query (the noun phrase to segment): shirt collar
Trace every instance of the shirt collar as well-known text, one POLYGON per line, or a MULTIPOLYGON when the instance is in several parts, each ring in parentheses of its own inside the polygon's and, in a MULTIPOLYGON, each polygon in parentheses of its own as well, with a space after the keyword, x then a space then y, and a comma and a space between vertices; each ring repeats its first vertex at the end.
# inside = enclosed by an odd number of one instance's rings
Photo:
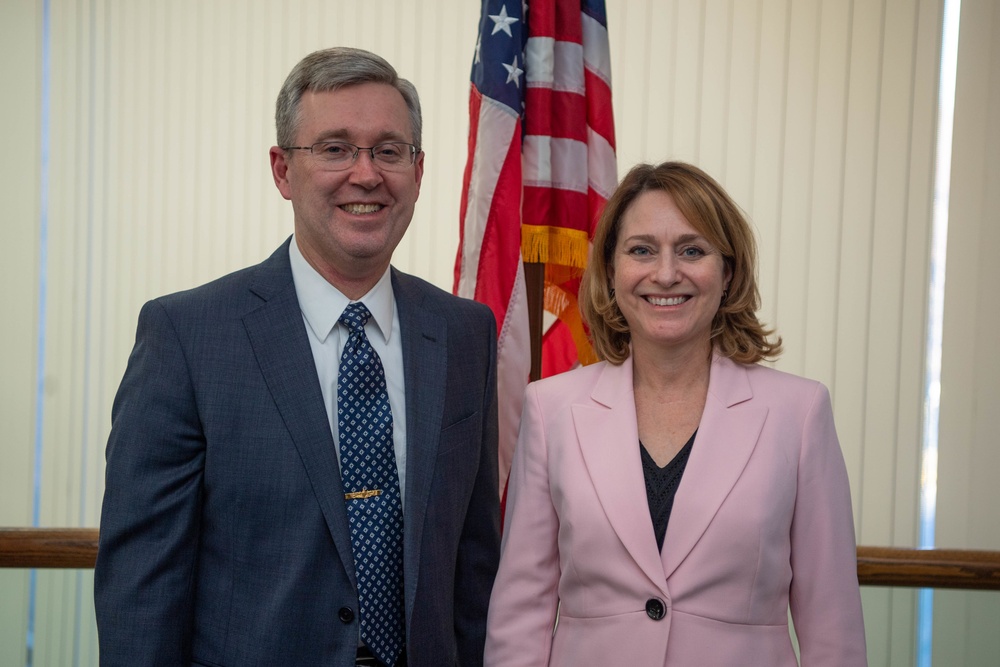
MULTIPOLYGON (((289 254, 293 279, 301 310, 308 325, 316 337, 321 343, 325 341, 350 301, 347 297, 318 273, 302 255, 294 236, 289 246, 289 254)), ((367 307, 384 339, 388 344, 392 330, 394 301, 390 269, 388 266, 383 275, 372 289, 359 300, 367 307)))

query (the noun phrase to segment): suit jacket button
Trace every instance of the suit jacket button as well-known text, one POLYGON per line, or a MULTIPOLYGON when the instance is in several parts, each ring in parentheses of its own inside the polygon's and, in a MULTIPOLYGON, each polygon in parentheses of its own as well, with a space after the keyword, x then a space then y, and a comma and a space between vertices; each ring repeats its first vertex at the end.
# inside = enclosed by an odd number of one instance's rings
POLYGON ((657 598, 650 598, 645 605, 645 609, 647 616, 653 620, 658 621, 664 618, 666 610, 664 602, 657 598))
POLYGON ((349 607, 343 607, 339 610, 338 615, 339 619, 345 624, 350 624, 354 620, 355 616, 354 611, 349 607))

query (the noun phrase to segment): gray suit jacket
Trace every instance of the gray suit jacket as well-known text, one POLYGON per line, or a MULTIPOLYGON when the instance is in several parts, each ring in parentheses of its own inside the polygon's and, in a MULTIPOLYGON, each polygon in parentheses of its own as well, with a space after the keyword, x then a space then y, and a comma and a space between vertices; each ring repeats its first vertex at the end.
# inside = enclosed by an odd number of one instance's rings
MULTIPOLYGON (((356 578, 340 473, 310 347, 292 279, 286 242, 266 261, 203 286, 148 302, 140 313, 135 347, 114 403, 95 584, 95 598, 102 665, 318 665, 344 667, 354 664, 358 633, 356 578)), ((499 548, 495 320, 487 307, 448 294, 419 279, 393 270, 392 277, 402 336, 407 413, 407 475, 404 522, 404 571, 407 650, 410 665, 481 665, 488 600, 497 565, 499 548)))

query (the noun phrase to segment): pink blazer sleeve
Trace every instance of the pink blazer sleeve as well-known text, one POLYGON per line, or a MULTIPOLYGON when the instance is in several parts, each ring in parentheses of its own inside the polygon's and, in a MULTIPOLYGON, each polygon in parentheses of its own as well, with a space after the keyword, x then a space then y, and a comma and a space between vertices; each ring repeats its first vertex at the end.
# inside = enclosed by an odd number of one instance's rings
POLYGON ((817 390, 803 427, 795 506, 791 529, 791 563, 793 572, 789 601, 793 621, 799 642, 802 667, 867 665, 860 594, 857 583, 856 545, 848 477, 835 429, 829 393, 823 385, 817 383, 817 390))
POLYGON ((558 545, 558 518, 549 493, 548 460, 542 415, 534 385, 529 385, 525 394, 521 425, 509 481, 501 562, 490 602, 484 664, 489 667, 528 667, 548 665, 558 600, 557 589, 560 575, 558 545))

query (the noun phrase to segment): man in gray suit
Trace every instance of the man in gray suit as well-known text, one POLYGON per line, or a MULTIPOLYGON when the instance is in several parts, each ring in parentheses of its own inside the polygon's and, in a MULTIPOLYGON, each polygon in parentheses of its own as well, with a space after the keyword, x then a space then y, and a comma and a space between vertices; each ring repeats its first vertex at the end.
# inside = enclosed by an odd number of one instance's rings
POLYGON ((113 410, 95 587, 101 665, 307 666, 396 665, 481 665, 487 607, 499 553, 495 318, 486 306, 455 297, 389 266, 392 253, 411 220, 424 169, 417 91, 380 57, 357 49, 336 48, 310 54, 293 69, 279 95, 276 114, 278 145, 269 150, 274 182, 294 210, 294 235, 263 262, 192 290, 152 300, 140 312, 136 340, 113 410), (381 477, 371 484, 361 479, 376 470, 381 477))

